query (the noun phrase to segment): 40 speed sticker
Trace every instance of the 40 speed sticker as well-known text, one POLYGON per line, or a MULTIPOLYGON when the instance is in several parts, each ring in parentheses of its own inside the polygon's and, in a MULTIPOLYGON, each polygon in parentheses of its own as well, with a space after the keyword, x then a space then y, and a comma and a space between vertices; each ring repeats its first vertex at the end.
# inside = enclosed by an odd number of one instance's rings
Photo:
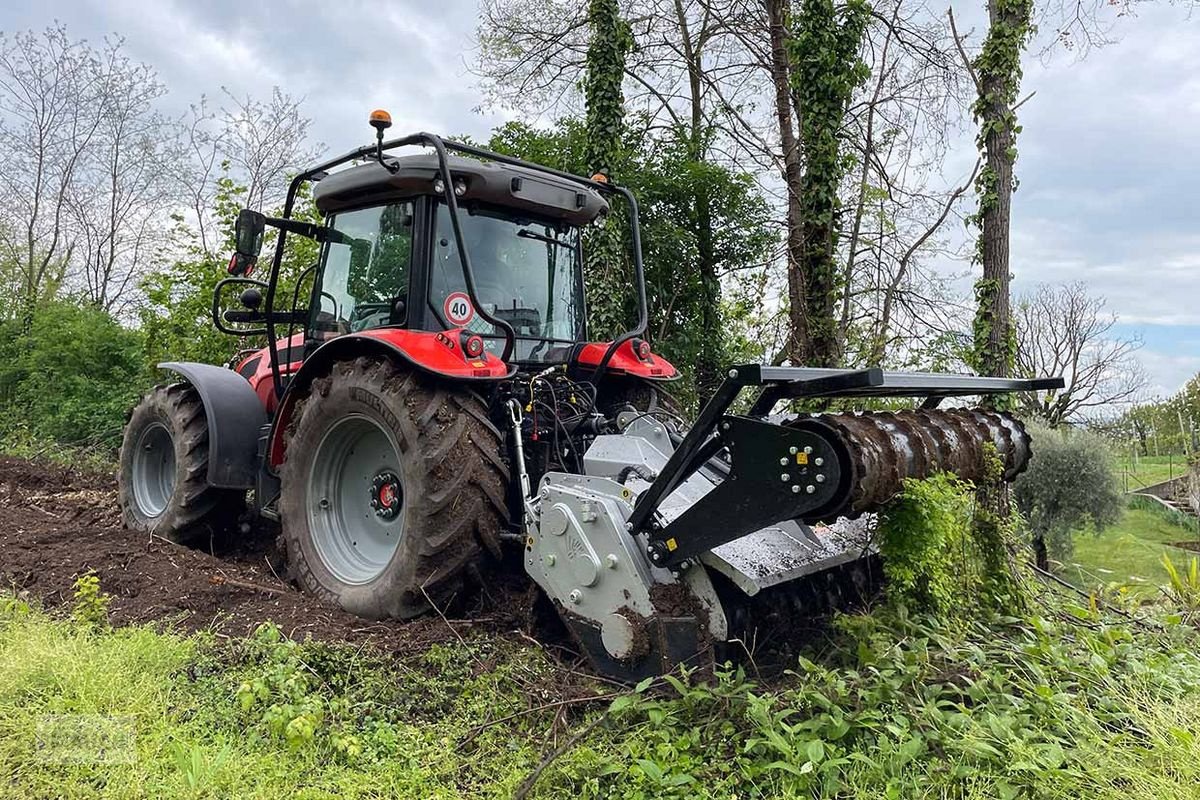
POLYGON ((469 323, 475 315, 475 311, 468 295, 464 292, 454 292, 446 297, 443 309, 447 322, 460 327, 469 323))

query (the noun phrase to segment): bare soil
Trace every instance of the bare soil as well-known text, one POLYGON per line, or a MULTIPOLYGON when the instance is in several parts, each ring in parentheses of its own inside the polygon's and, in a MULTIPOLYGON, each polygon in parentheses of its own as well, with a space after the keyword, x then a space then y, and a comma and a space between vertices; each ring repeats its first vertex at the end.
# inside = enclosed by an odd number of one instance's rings
POLYGON ((276 531, 268 529, 246 534, 231 533, 198 549, 123 529, 117 505, 115 481, 111 475, 83 472, 48 464, 0 456, 0 588, 39 600, 50 610, 70 605, 74 580, 92 569, 99 576, 101 589, 112 596, 111 621, 118 625, 156 622, 181 631, 212 630, 220 635, 245 636, 263 622, 272 621, 290 638, 338 642, 369 642, 386 652, 414 652, 479 630, 514 632, 529 628, 531 597, 522 586, 493 586, 490 597, 471 598, 458 605, 471 619, 449 619, 437 613, 409 623, 364 620, 303 593, 287 580, 275 544, 276 531))

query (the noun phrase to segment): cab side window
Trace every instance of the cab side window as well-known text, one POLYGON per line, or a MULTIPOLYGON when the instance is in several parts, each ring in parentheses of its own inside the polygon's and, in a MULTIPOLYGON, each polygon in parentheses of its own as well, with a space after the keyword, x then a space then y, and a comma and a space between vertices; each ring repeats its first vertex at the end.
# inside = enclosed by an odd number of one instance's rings
POLYGON ((313 321, 313 334, 319 338, 326 338, 354 331, 405 323, 413 241, 413 203, 403 202, 337 214, 328 222, 341 236, 325 246, 317 308, 313 321))

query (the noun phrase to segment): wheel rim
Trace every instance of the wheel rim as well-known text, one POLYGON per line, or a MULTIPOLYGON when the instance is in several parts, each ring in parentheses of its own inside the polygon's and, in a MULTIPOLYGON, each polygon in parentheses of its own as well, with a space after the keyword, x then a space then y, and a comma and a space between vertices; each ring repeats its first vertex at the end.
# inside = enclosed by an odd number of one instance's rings
POLYGON ((372 419, 361 415, 352 415, 339 420, 327 431, 317 448, 307 487, 309 531, 318 557, 333 576, 344 583, 359 585, 368 583, 380 575, 394 556, 404 532, 404 488, 400 475, 398 450, 390 433, 372 419))
POLYGON ((148 518, 155 518, 163 514, 169 503, 175 487, 176 469, 173 438, 171 432, 163 423, 155 422, 145 428, 137 440, 132 467, 132 485, 134 498, 140 511, 148 518))

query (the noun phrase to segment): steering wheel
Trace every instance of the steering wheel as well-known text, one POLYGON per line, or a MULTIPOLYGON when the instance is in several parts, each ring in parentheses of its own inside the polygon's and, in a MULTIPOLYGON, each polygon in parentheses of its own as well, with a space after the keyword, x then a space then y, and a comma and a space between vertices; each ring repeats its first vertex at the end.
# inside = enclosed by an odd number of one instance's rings
POLYGON ((366 302, 356 303, 355 307, 350 316, 349 324, 352 331, 359 331, 381 326, 391 323, 397 304, 405 301, 405 296, 401 295, 388 301, 382 302, 366 302))

